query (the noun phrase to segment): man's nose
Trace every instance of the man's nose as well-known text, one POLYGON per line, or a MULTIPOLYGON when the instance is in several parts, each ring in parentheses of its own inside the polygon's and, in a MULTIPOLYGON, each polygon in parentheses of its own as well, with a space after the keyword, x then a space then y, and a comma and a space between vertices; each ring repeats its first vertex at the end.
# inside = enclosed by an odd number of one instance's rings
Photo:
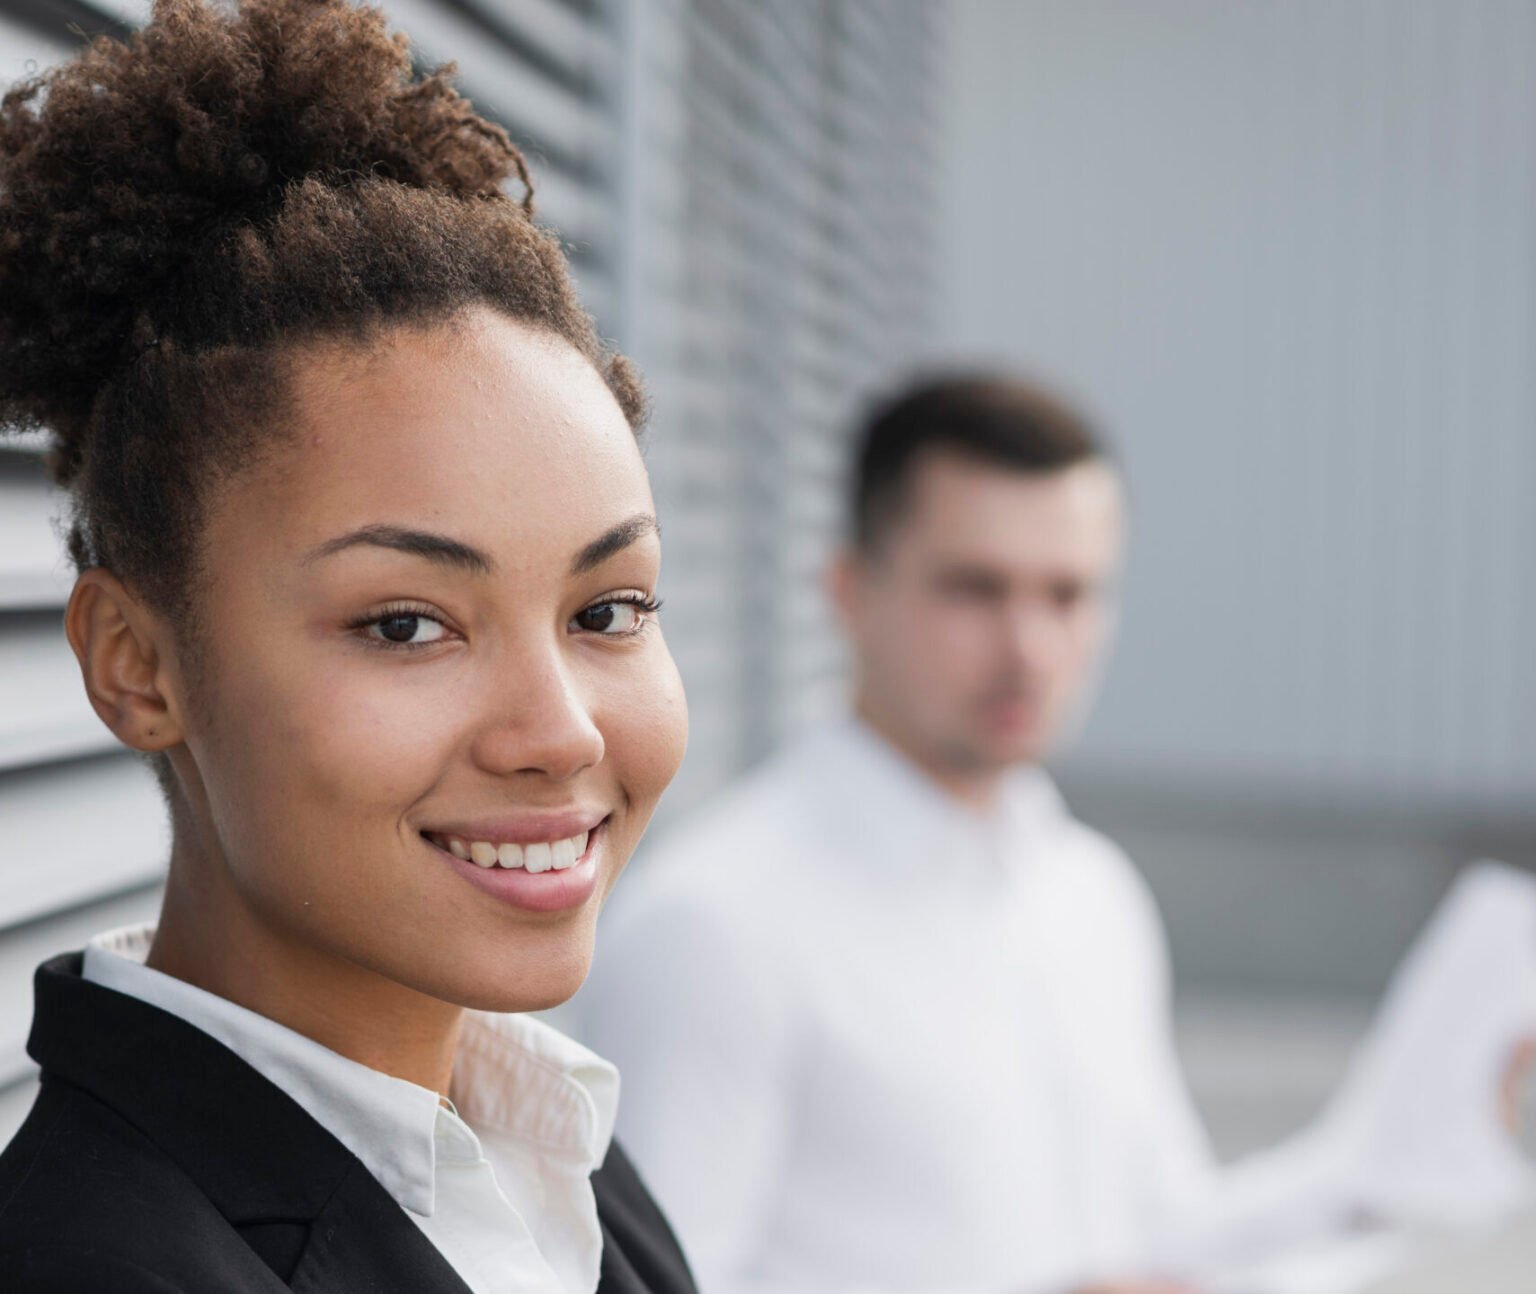
POLYGON ((534 657, 520 656, 497 681, 491 712, 494 718, 478 733, 474 748, 475 763, 499 775, 534 772, 562 782, 601 762, 606 747, 587 698, 556 650, 551 650, 534 657))
POLYGON ((1010 604, 1005 613, 1003 632, 1007 650, 1014 661, 1033 671, 1048 667, 1060 653, 1062 644, 1061 625, 1049 607, 1034 598, 1010 604))

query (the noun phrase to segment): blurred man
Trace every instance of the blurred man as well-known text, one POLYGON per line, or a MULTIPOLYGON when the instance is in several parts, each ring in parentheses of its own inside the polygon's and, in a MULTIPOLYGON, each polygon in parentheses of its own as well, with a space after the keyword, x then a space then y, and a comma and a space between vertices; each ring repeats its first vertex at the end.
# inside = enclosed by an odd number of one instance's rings
POLYGON ((758 1291, 1154 1291, 1173 1287, 1122 1277, 1150 1270, 1151 1236, 1204 1190, 1211 1163, 1171 1050, 1168 964, 1159 917, 1140 877, 1118 848, 1072 818, 1040 764, 1071 721, 1110 629, 1123 522, 1122 482, 1091 430, 1075 412, 1028 385, 987 379, 944 381, 915 390, 880 410, 867 427, 857 462, 851 544, 834 566, 830 586, 854 652, 855 713, 787 750, 660 842, 620 895, 581 1005, 589 1037, 623 1072, 622 1129, 680 1232, 703 1289, 718 1294, 758 1291))

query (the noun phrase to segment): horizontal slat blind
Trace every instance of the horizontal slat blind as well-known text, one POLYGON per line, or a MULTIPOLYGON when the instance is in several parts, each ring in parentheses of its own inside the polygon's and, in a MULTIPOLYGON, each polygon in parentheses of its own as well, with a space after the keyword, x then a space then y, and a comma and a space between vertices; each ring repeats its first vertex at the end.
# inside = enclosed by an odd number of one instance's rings
POLYGON ((667 536, 667 633, 688 685, 693 723, 689 760, 665 807, 672 813, 704 794, 810 716, 827 712, 841 688, 841 659, 821 594, 821 569, 839 530, 846 432, 862 401, 909 365, 927 337, 932 238, 921 213, 932 201, 935 10, 917 2, 854 0, 768 5, 735 0, 677 0, 643 7, 637 37, 645 70, 639 109, 641 283, 634 346, 658 396, 651 464, 667 536))
POLYGON ((110 751, 115 741, 93 712, 81 687, 77 664, 64 636, 57 611, 51 608, 30 614, 15 613, 7 618, 0 640, 0 712, 6 719, 0 730, 0 771, 25 767, 29 765, 110 751))
MULTIPOLYGON (((63 636, 60 613, 71 580, 56 532, 64 501, 45 482, 41 436, 5 439, 0 450, 0 1138, 6 1138, 27 1109, 35 1081, 24 1048, 31 1010, 30 980, 34 965, 50 954, 79 946, 91 932, 153 915, 166 854, 166 833, 159 798, 147 773, 131 758, 121 755, 85 700, 75 663, 63 636)), ((5 83, 40 70, 73 46, 69 23, 91 23, 77 6, 61 7, 54 23, 29 6, 23 21, 0 4, 0 77, 5 83)))
POLYGON ((71 583, 53 524, 62 510, 62 501, 47 486, 40 455, 33 451, 0 451, 0 613, 61 605, 71 583))

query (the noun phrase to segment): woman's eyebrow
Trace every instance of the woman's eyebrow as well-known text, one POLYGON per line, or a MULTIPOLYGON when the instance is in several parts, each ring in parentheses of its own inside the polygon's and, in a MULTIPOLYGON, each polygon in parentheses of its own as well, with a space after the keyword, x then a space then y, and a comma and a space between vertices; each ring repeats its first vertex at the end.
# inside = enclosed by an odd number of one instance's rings
POLYGON ((659 526, 654 516, 647 513, 639 513, 615 525, 597 539, 583 547, 573 560, 570 571, 571 576, 580 575, 594 568, 646 535, 659 535, 659 526))
POLYGON ((375 524, 362 527, 327 541, 308 551, 301 560, 301 564, 307 564, 355 546, 376 546, 403 552, 475 574, 489 574, 494 568, 494 561, 480 550, 443 534, 384 524, 375 524))

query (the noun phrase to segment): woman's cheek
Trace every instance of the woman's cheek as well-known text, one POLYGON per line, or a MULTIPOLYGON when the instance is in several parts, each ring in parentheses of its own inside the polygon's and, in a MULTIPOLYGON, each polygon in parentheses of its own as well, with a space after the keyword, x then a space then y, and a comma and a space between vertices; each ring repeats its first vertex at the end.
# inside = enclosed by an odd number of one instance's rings
POLYGON ((640 680, 632 687, 620 712, 622 717, 626 788, 633 803, 647 819, 663 791, 676 775, 685 753, 688 734, 688 717, 686 699, 681 677, 658 629, 644 657, 640 680))
POLYGON ((464 707, 454 699, 453 679, 392 662, 368 659, 294 671, 263 698, 262 711, 247 731, 260 732, 261 758, 269 777, 287 784, 292 801, 321 806, 352 829, 358 817, 386 813, 390 822, 436 780, 452 741, 452 725, 464 707))
POLYGON ((679 770, 686 752, 689 733, 689 717, 685 690, 679 673, 669 653, 663 648, 666 659, 666 685, 662 691, 663 711, 657 722, 670 734, 670 745, 665 762, 665 783, 669 784, 679 770))
POLYGON ((326 699, 316 701, 327 719, 314 739, 322 744, 318 757, 339 771, 355 770, 396 800, 404 794, 407 803, 435 783, 452 756, 465 715, 474 713, 476 704, 464 679, 436 660, 419 666, 412 662, 389 670, 391 662, 371 663, 373 669, 360 669, 336 680, 326 699))

